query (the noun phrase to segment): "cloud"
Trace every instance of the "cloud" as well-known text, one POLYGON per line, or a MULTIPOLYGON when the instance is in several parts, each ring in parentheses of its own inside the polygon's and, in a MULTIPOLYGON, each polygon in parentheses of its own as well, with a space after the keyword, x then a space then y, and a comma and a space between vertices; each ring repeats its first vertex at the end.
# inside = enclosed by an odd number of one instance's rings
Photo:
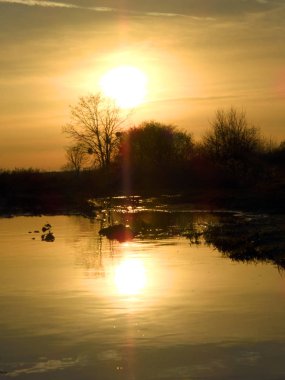
MULTIPOLYGON (((95 7, 90 4, 85 6, 76 3, 76 0, 72 3, 68 3, 45 0, 0 0, 0 4, 9 4, 22 5, 32 7, 57 8, 62 8, 82 10, 98 12, 105 12, 124 13, 129 15, 138 16, 161 17, 169 18, 176 17, 190 17, 196 20, 200 19, 200 17, 191 16, 187 13, 180 13, 169 11, 164 11, 162 6, 155 6, 155 10, 152 11, 153 7, 150 5, 146 7, 141 7, 139 2, 126 7, 124 9, 112 7, 95 7)), ((185 12, 185 9, 182 10, 185 12)), ((201 18, 204 19, 204 17, 201 18)))
POLYGON ((157 12, 146 12, 146 15, 150 16, 159 17, 180 17, 185 15, 175 13, 171 13, 157 12))
MULTIPOLYGON (((69 3, 65 3, 46 0, 0 0, 0 3, 21 5, 33 7, 36 6, 36 7, 57 8, 63 8, 76 9, 93 11, 98 12, 117 12, 120 10, 115 8, 109 7, 103 7, 83 6, 75 4, 69 3)), ((162 12, 147 12, 133 11, 129 9, 125 9, 125 13, 133 14, 134 15, 143 14, 148 16, 159 17, 172 17, 183 16, 182 14, 162 12)))
POLYGON ((55 360, 51 360, 41 361, 37 363, 35 363, 31 366, 26 368, 16 369, 6 374, 7 377, 17 377, 22 375, 26 375, 40 373, 46 373, 46 372, 62 370, 70 367, 78 365, 81 362, 82 358, 78 358, 74 359, 70 358, 65 358, 63 359, 55 360))
POLYGON ((241 1, 233 0, 209 0, 202 3, 195 0, 176 0, 175 3, 149 0, 125 0, 124 6, 118 6, 118 2, 113 0, 109 0, 105 6, 94 6, 94 0, 85 1, 84 6, 80 0, 65 0, 57 1, 53 0, 0 0, 0 4, 15 4, 33 7, 58 8, 64 8, 93 11, 98 12, 123 12, 134 16, 139 15, 154 17, 181 17, 186 16, 199 19, 222 17, 231 17, 248 13, 258 13, 273 10, 285 4, 279 0, 271 0, 271 3, 267 0, 245 0, 241 1))
POLYGON ((52 8, 61 8, 82 9, 86 9, 98 12, 110 12, 114 11, 114 9, 109 7, 87 7, 87 8, 72 4, 57 2, 53 1, 37 0, 0 0, 0 4, 2 3, 11 4, 15 4, 29 6, 45 7, 52 8))
POLYGON ((59 3, 52 1, 31 0, 0 0, 0 3, 4 3, 15 4, 30 6, 52 7, 71 8, 76 8, 78 7, 71 4, 59 3))

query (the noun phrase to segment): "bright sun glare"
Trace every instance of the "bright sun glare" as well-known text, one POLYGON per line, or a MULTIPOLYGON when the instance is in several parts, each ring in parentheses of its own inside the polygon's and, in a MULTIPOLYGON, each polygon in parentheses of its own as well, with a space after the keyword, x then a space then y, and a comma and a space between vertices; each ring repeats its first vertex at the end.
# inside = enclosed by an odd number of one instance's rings
POLYGON ((135 259, 127 259, 117 266, 115 273, 115 281, 116 287, 120 294, 127 295, 135 295, 141 293, 141 292, 145 286, 146 281, 146 277, 145 270, 143 263, 139 260, 135 259))
POLYGON ((146 95, 147 89, 147 78, 145 74, 140 70, 134 67, 130 66, 121 66, 113 69, 107 72, 102 78, 100 82, 100 85, 105 96, 109 97, 115 100, 119 107, 124 108, 132 108, 137 106, 141 104, 144 100, 146 95))

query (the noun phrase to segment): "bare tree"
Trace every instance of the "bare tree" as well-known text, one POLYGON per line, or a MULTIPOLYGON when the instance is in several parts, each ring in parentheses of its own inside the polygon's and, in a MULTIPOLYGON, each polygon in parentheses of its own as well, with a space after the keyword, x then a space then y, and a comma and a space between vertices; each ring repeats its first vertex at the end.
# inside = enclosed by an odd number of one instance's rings
POLYGON ((211 124, 212 128, 206 134, 202 142, 202 148, 206 157, 210 158, 211 162, 217 164, 222 174, 231 183, 242 185, 254 182, 263 174, 260 167, 260 154, 264 148, 264 143, 260 136, 259 129, 248 122, 245 112, 236 110, 234 107, 226 111, 222 110, 218 110, 211 124))
POLYGON ((240 112, 233 108, 232 108, 227 111, 222 110, 218 110, 215 119, 211 122, 212 128, 204 137, 203 145, 206 153, 215 161, 223 163, 229 160, 247 160, 251 154, 256 154, 262 145, 258 129, 250 124, 247 120, 245 112, 240 112))
POLYGON ((89 160, 88 154, 85 149, 83 145, 79 144, 74 146, 70 146, 66 148, 66 154, 67 164, 65 168, 73 170, 77 173, 79 173, 88 162, 89 160))
POLYGON ((121 109, 115 105, 116 104, 109 99, 104 97, 100 94, 80 97, 78 102, 75 106, 71 106, 71 115, 70 122, 63 128, 63 132, 69 137, 78 145, 78 144, 93 157, 93 165, 97 167, 104 168, 108 167, 118 145, 120 128, 125 119, 122 115, 121 109))

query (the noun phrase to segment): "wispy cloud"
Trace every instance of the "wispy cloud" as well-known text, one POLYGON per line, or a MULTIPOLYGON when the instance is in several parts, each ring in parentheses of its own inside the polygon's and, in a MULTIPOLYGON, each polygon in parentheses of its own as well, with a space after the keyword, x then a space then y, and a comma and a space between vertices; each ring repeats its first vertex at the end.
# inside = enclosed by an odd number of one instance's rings
MULTIPOLYGON (((0 5, 1 3, 10 4, 15 4, 28 6, 32 7, 34 6, 38 7, 55 8, 64 8, 94 11, 97 12, 116 12, 120 11, 116 8, 106 7, 98 7, 82 6, 70 3, 63 3, 54 1, 44 0, 0 0, 0 5)), ((153 17, 164 17, 168 18, 175 17, 184 17, 189 16, 186 14, 166 12, 153 12, 149 11, 149 12, 133 10, 129 9, 127 10, 125 9, 124 11, 129 14, 136 15, 143 15, 153 17)))
POLYGON ((29 367, 15 370, 7 373, 6 376, 9 377, 17 377, 23 375, 46 373, 48 372, 62 370, 67 368, 70 367, 78 365, 79 363, 82 364, 82 360, 84 363, 84 358, 78 358, 74 359, 70 358, 63 358, 65 359, 53 360, 49 360, 36 363, 33 365, 29 367))
POLYGON ((71 8, 77 8, 77 6, 71 4, 59 3, 52 1, 48 1, 42 0, 44 1, 38 0, 0 0, 0 3, 21 4, 20 5, 32 6, 51 7, 71 8))
POLYGON ((160 17, 180 17, 185 15, 175 13, 171 13, 159 12, 146 12, 145 14, 149 16, 160 17))
POLYGON ((56 8, 71 8, 81 10, 87 10, 97 12, 124 12, 132 15, 142 15, 152 17, 164 17, 168 18, 177 17, 188 17, 200 19, 221 17, 226 16, 235 16, 248 13, 258 13, 275 9, 284 5, 284 0, 245 0, 241 1, 229 0, 206 0, 203 2, 198 2, 195 0, 180 0, 173 3, 160 1, 154 2, 151 0, 127 0, 124 7, 119 6, 117 0, 109 1, 110 6, 93 6, 91 0, 84 5, 78 0, 71 0, 67 2, 64 0, 0 0, 0 4, 15 4, 29 6, 56 8))
POLYGON ((69 4, 52 1, 40 0, 0 0, 0 4, 3 3, 12 4, 16 4, 30 6, 48 7, 51 8, 64 8, 83 9, 87 9, 92 10, 98 12, 111 12, 115 10, 113 8, 105 7, 87 7, 87 8, 72 4, 69 4))
MULTIPOLYGON (((187 8, 183 9, 179 8, 180 12, 172 12, 172 9, 153 11, 151 10, 152 6, 150 5, 149 10, 143 7, 145 9, 140 9, 139 2, 137 4, 133 4, 135 8, 129 8, 121 9, 116 7, 92 6, 78 4, 70 2, 71 3, 64 3, 59 1, 49 0, 0 0, 0 4, 9 4, 22 5, 30 7, 57 8, 62 8, 80 10, 90 11, 102 13, 112 13, 123 12, 130 15, 137 16, 143 16, 156 18, 168 18, 187 17, 197 21, 203 20, 210 21, 215 19, 211 17, 208 17, 204 15, 200 17, 188 12, 187 8)), ((262 2, 268 0, 255 0, 262 2)))
MULTIPOLYGON (((92 10, 98 12, 113 12, 117 10, 115 8, 105 7, 90 7, 92 8, 88 8, 87 9, 92 10)), ((85 9, 87 8, 85 8, 83 8, 85 9)))

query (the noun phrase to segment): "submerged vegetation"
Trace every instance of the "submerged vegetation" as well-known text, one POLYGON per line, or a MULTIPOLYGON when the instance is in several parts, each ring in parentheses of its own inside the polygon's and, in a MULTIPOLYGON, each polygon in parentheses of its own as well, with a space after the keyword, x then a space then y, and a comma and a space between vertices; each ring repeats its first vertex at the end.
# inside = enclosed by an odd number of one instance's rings
POLYGON ((194 225, 192 231, 187 233, 186 236, 190 240, 191 244, 200 244, 202 241, 208 245, 215 248, 224 255, 235 261, 252 262, 270 262, 274 264, 279 268, 285 269, 285 228, 283 220, 280 216, 246 215, 224 215, 213 223, 209 223, 202 226, 194 225))

